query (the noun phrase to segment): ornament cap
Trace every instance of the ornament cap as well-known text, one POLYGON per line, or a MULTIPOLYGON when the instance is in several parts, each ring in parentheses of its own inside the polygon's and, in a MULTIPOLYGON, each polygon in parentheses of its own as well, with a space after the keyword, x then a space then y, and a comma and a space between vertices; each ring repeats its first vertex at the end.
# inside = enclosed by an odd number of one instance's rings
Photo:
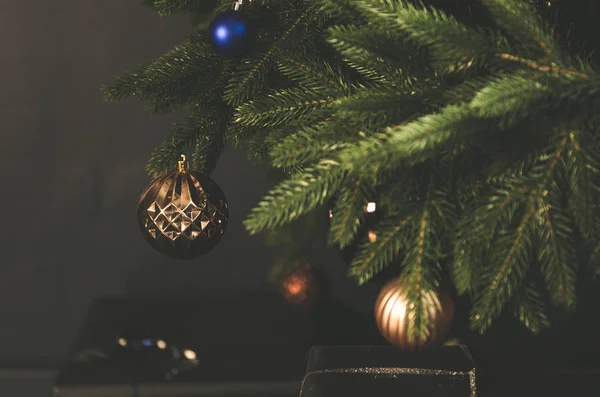
POLYGON ((241 9, 245 2, 244 0, 237 0, 232 3, 232 10, 237 11, 241 9))
POLYGON ((232 3, 232 8, 230 8, 234 11, 238 11, 242 10, 242 8, 253 6, 255 1, 253 0, 237 0, 232 3))
POLYGON ((189 170, 189 166, 185 155, 181 154, 180 157, 181 158, 178 162, 178 167, 177 165, 178 172, 185 172, 189 170))

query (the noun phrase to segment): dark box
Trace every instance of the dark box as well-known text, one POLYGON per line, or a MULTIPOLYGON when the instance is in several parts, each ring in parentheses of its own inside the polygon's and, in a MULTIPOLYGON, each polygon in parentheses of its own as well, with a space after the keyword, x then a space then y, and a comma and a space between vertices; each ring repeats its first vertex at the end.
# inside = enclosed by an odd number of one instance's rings
POLYGON ((405 352, 396 348, 387 346, 331 346, 333 347, 311 347, 307 357, 305 373, 301 388, 300 397, 330 397, 334 396, 355 397, 396 397, 400 395, 415 397, 472 397, 476 396, 475 373, 475 365, 467 348, 463 346, 445 346, 428 348, 416 353, 405 352))

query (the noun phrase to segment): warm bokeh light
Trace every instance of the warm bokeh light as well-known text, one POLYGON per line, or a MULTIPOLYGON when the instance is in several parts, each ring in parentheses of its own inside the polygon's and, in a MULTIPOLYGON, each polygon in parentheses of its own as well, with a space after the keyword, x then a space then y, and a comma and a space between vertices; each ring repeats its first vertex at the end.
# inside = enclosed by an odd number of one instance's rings
POLYGON ((319 298, 321 292, 320 289, 319 279, 317 278, 317 274, 310 264, 304 264, 290 271, 279 280, 279 288, 282 295, 288 303, 308 307, 312 306, 319 298))
POLYGON ((167 345, 165 341, 163 340, 158 340, 156 341, 156 345, 160 350, 166 349, 167 345))
POLYGON ((127 346, 127 340, 124 338, 119 338, 118 340, 118 344, 121 346, 127 346))
POLYGON ((285 290, 289 296, 297 296, 306 292, 308 281, 305 277, 302 277, 298 275, 292 275, 287 278, 282 282, 282 286, 285 290))

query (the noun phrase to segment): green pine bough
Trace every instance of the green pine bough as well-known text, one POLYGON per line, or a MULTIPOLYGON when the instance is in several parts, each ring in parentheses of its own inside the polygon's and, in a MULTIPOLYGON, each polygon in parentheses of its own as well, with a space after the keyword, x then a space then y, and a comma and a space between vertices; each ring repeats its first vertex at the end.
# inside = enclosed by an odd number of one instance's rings
MULTIPOLYGON (((471 328, 483 333, 502 312, 509 309, 534 333, 548 325, 548 304, 569 309, 576 307, 580 279, 591 280, 600 269, 598 200, 600 181, 600 73, 585 61, 569 53, 558 43, 555 32, 526 1, 511 0, 482 0, 493 20, 483 26, 474 26, 427 5, 401 0, 269 0, 260 11, 263 27, 255 51, 238 62, 217 57, 207 43, 206 24, 201 24, 184 43, 162 56, 122 76, 102 89, 108 101, 135 95, 157 114, 186 106, 190 114, 152 155, 147 171, 154 176, 170 171, 182 150, 192 152, 195 170, 211 173, 225 144, 246 145, 250 158, 268 161, 288 174, 250 213, 244 224, 250 233, 269 232, 305 218, 319 208, 334 203, 328 238, 330 244, 345 247, 359 236, 365 203, 375 200, 382 215, 373 229, 378 239, 364 239, 351 265, 350 276, 363 284, 388 265, 397 267, 408 288, 407 295, 417 297, 437 287, 443 274, 449 274, 458 292, 472 297, 471 328)), ((195 18, 210 11, 201 0, 145 0, 161 14, 188 12, 195 18)), ((416 298, 408 307, 416 312, 427 310, 422 300, 416 298)), ((214 6, 226 10, 228 0, 214 6)))

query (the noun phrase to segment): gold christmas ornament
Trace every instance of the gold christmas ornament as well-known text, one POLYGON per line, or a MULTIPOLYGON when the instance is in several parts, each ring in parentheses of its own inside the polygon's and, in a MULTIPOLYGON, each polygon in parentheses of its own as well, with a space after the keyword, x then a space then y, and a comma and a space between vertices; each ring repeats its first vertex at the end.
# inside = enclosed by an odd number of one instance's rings
POLYGON ((224 234, 228 221, 228 205, 224 194, 218 185, 209 178, 199 173, 189 170, 186 158, 182 154, 177 170, 165 176, 157 178, 148 185, 140 197, 137 214, 140 228, 146 239, 154 249, 164 254, 177 259, 189 259, 208 252, 216 246, 224 234))
POLYGON ((375 303, 374 312, 377 326, 382 336, 391 344, 406 350, 417 350, 427 344, 434 344, 444 340, 444 335, 449 331, 454 312, 454 305, 450 295, 442 291, 438 293, 432 292, 426 293, 423 299, 428 308, 426 309, 429 335, 425 340, 418 340, 408 341, 409 330, 416 326, 407 309, 408 302, 402 280, 394 279, 383 287, 375 303))

